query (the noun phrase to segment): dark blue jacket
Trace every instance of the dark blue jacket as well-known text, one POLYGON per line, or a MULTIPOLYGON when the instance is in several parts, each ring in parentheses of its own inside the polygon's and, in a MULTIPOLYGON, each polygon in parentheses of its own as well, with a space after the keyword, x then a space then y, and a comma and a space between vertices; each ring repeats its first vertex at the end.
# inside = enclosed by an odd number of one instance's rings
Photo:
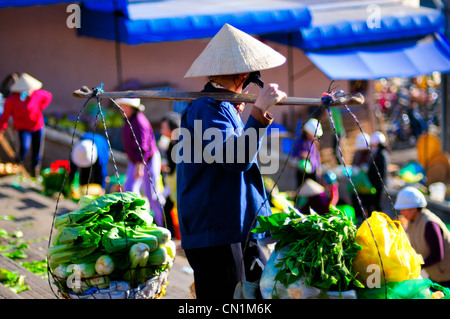
MULTIPOLYGON (((249 231, 256 225, 256 215, 267 215, 271 214, 256 156, 267 128, 250 115, 245 126, 232 103, 220 102, 208 97, 195 100, 189 104, 182 115, 181 122, 180 141, 177 145, 177 204, 182 246, 185 249, 190 249, 244 242, 249 234, 254 239, 265 237, 265 234, 254 234, 249 231), (256 133, 256 139, 249 138, 249 145, 241 144, 247 132, 256 133), (244 149, 247 156, 243 156, 244 149)), ((215 91, 212 86, 206 84, 205 91, 215 91)))

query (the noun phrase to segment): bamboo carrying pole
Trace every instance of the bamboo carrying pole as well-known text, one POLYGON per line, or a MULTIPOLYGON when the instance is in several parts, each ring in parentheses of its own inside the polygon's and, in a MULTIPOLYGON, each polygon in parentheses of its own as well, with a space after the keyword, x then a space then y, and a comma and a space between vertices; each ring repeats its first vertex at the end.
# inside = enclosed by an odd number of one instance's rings
MULTIPOLYGON (((137 98, 159 100, 190 101, 203 97, 210 97, 219 101, 225 101, 237 103, 254 103, 258 95, 252 94, 226 93, 222 92, 187 92, 165 91, 144 90, 103 92, 96 93, 85 86, 80 89, 73 92, 72 96, 79 98, 87 98, 95 96, 99 98, 109 98, 113 99, 120 98, 137 98)), ((292 105, 315 106, 321 106, 321 99, 314 98, 288 97, 286 99, 276 104, 279 105, 292 105)), ((360 94, 347 98, 342 97, 332 101, 331 106, 348 105, 360 105, 364 103, 364 97, 360 94)))

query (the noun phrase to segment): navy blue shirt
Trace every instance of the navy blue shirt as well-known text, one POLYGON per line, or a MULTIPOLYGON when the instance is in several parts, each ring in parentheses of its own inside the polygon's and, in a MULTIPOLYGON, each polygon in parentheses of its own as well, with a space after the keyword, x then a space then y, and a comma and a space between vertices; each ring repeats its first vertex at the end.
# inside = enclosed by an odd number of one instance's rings
MULTIPOLYGON (((188 105, 181 117, 180 141, 177 145, 177 205, 182 247, 188 249, 208 247, 243 242, 249 237, 254 239, 263 238, 266 234, 256 234, 249 232, 256 224, 256 215, 270 215, 271 213, 257 159, 257 153, 267 127, 250 115, 245 126, 232 103, 220 102, 208 97, 195 100, 188 105), (246 137, 247 133, 251 135, 256 138, 246 137)), ((216 91, 213 87, 207 84, 204 91, 216 91)))

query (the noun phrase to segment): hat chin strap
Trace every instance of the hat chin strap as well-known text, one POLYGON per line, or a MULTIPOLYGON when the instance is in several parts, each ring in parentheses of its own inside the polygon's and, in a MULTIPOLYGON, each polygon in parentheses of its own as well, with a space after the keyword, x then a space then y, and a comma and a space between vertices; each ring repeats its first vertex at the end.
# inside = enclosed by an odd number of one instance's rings
POLYGON ((257 85, 261 88, 265 87, 264 86, 264 82, 261 80, 261 76, 260 71, 255 71, 250 73, 249 74, 249 75, 243 84, 243 89, 241 90, 245 90, 251 83, 255 83, 257 85))

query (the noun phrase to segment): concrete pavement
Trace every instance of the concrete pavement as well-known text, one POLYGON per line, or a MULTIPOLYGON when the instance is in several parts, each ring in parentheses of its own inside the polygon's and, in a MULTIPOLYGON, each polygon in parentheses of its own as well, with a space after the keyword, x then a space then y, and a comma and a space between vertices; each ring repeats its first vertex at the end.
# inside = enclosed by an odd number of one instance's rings
MULTIPOLYGON (((57 200, 57 195, 49 197, 43 195, 41 185, 33 180, 25 178, 20 175, 12 175, 0 178, 0 205, 1 209, 0 216, 13 216, 15 220, 4 220, 0 218, 0 229, 4 229, 11 234, 19 230, 23 232, 23 240, 30 241, 29 248, 24 251, 29 257, 21 261, 44 260, 55 214, 77 209, 77 204, 71 200, 63 199, 57 200)), ((25 283, 29 285, 32 289, 18 294, 12 293, 9 289, 0 284, 0 299, 32 299, 41 298, 48 299, 57 298, 50 287, 48 280, 38 277, 11 259, 0 256, 0 267, 25 274, 25 283)), ((182 250, 179 249, 173 266, 169 274, 169 282, 164 299, 187 299, 191 298, 189 286, 193 283, 193 276, 191 270, 182 250)), ((178 248, 180 243, 176 241, 178 248)))

